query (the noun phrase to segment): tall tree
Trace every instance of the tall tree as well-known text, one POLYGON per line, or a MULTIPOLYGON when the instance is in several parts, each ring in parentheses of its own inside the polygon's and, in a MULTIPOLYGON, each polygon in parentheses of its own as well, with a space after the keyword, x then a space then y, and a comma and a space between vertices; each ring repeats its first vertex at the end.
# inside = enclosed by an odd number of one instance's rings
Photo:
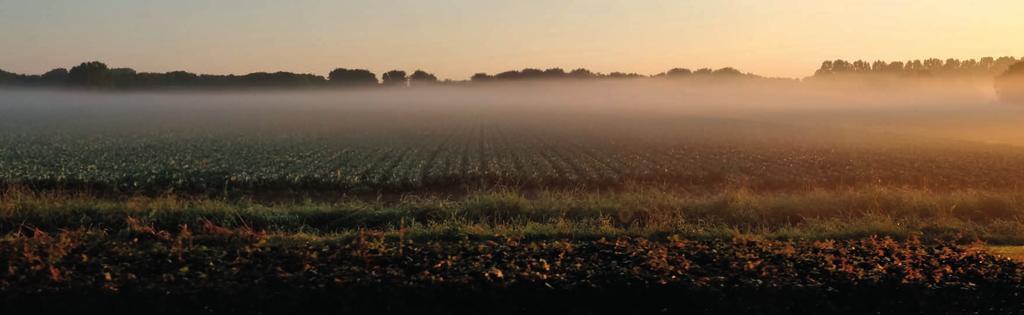
POLYGON ((405 71, 397 70, 393 70, 387 72, 383 74, 382 79, 382 84, 386 86, 407 86, 408 79, 405 71))
POLYGON ((415 70, 409 78, 409 86, 422 86, 426 85, 437 84, 439 81, 435 75, 426 72, 421 70, 415 70))
POLYGON ((886 72, 891 73, 901 73, 905 71, 905 67, 904 62, 898 61, 894 61, 890 63, 889 64, 886 72))
POLYGON ((106 64, 96 61, 85 62, 70 69, 68 75, 68 83, 74 86, 83 87, 91 87, 96 88, 109 87, 113 84, 113 79, 110 71, 106 64))
POLYGON ((827 60, 823 62, 822 63, 818 70, 816 70, 815 75, 816 76, 823 76, 830 75, 834 73, 834 70, 833 61, 829 60, 827 60))
POLYGON ((343 86, 369 86, 379 84, 375 74, 367 70, 361 69, 353 69, 337 68, 329 73, 329 79, 332 84, 343 86))
POLYGON ((693 73, 690 69, 682 68, 675 68, 671 69, 666 72, 666 76, 669 78, 684 78, 689 76, 693 73))
POLYGON ((744 74, 743 73, 736 69, 731 67, 726 67, 714 71, 713 75, 724 76, 741 76, 744 74))
POLYGON ((494 77, 486 73, 476 73, 470 78, 471 82, 489 82, 494 80, 494 77))

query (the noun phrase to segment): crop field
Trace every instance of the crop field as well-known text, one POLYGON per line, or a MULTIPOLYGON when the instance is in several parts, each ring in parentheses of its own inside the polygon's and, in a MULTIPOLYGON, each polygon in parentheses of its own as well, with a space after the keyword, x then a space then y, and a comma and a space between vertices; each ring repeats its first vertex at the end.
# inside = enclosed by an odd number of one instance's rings
POLYGON ((497 1, 493 0, 389 1, 56 1, 0 0, 0 315, 63 314, 239 314, 596 315, 705 314, 1024 315, 1024 56, 1024 43, 1012 31, 1024 29, 1024 0, 938 1, 497 1))
POLYGON ((3 130, 0 134, 0 179, 4 184, 43 189, 80 189, 118 193, 182 193, 211 195, 235 192, 313 192, 358 193, 437 191, 457 192, 482 187, 543 188, 610 188, 626 183, 656 184, 695 189, 739 187, 763 190, 784 190, 875 185, 940 189, 1011 189, 1023 181, 1024 148, 882 134, 872 139, 857 139, 872 133, 822 129, 810 131, 783 125, 700 117, 676 117, 670 120, 609 121, 593 120, 591 125, 563 124, 556 121, 499 121, 493 118, 454 121, 428 118, 379 124, 381 119, 299 132, 283 127, 270 127, 247 134, 204 129, 138 129, 131 131, 80 129, 3 130))
POLYGON ((923 119, 898 126, 885 122, 866 123, 825 113, 786 121, 787 113, 735 115, 727 111, 671 112, 500 106, 437 105, 433 107, 281 105, 300 101, 271 95, 251 106, 228 106, 222 96, 160 96, 130 94, 89 96, 90 104, 33 104, 41 101, 17 95, 0 112, 0 312, 69 312, 68 305, 121 305, 126 312, 284 312, 329 306, 340 311, 398 313, 471 313, 487 305, 541 299, 547 304, 511 306, 496 312, 643 313, 796 313, 828 309, 840 313, 887 313, 964 310, 998 313, 1018 310, 1024 291, 1024 264, 1008 258, 1024 240, 1024 147, 923 130, 940 123, 923 119), (642 305, 623 310, 593 302, 625 297, 642 305), (861 306, 862 299, 926 301, 927 307, 892 303, 861 306), (417 308, 430 300, 438 309, 417 308))

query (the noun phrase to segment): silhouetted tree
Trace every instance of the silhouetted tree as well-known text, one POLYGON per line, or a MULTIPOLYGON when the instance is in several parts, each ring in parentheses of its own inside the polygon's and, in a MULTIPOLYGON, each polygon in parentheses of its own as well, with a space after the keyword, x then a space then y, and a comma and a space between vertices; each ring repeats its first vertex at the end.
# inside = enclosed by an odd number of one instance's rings
POLYGON ((520 71, 520 78, 529 80, 532 79, 539 79, 544 77, 544 72, 541 70, 533 68, 526 68, 520 71))
POLYGON ((1009 66, 1007 70, 1000 77, 1020 77, 1024 76, 1024 61, 1021 61, 1009 66))
POLYGON ((40 78, 41 82, 46 85, 56 86, 65 84, 68 80, 68 70, 61 68, 57 68, 44 73, 40 78))
POLYGON ((476 73, 470 78, 471 82, 477 83, 480 82, 489 82, 495 79, 494 78, 494 77, 489 75, 485 73, 476 73))
POLYGON ((367 70, 361 69, 353 69, 337 68, 329 73, 329 79, 332 84, 344 86, 366 86, 377 85, 378 81, 375 74, 367 70))
POLYGON ((439 81, 435 75, 426 72, 421 70, 415 70, 409 78, 409 86, 419 86, 435 84, 439 83, 439 81))
POLYGON ((901 73, 905 71, 905 66, 903 62, 897 61, 895 61, 890 63, 886 71, 888 73, 901 73))
POLYGON ((205 83, 211 85, 217 85, 215 81, 208 77, 206 82, 201 82, 196 74, 183 71, 174 71, 161 74, 146 73, 141 75, 153 75, 152 79, 156 86, 185 87, 199 85, 205 83))
POLYGON ((606 77, 606 78, 613 79, 629 79, 642 78, 643 76, 639 74, 635 73, 612 72, 611 72, 606 77))
POLYGON ((956 73, 960 71, 963 63, 961 61, 957 59, 950 58, 945 61, 945 62, 942 68, 943 73, 944 72, 951 73, 956 73))
POLYGON ((14 73, 8 72, 1 69, 0 70, 0 84, 14 84, 18 83, 17 80, 18 82, 19 75, 14 73))
POLYGON ((984 57, 979 60, 978 67, 986 72, 987 72, 991 71, 995 63, 995 59, 992 57, 984 57))
POLYGON ((131 87, 138 83, 136 81, 137 72, 130 68, 117 68, 111 69, 109 71, 111 79, 111 86, 120 88, 124 88, 131 87))
POLYGON ((407 86, 408 79, 405 71, 397 70, 393 70, 387 72, 383 74, 382 79, 382 84, 386 86, 407 86))
POLYGON ((259 72, 244 75, 238 78, 238 83, 242 83, 242 86, 261 87, 290 87, 313 86, 326 83, 326 79, 320 76, 309 74, 299 74, 288 72, 275 72, 273 73, 259 72))
POLYGON ((494 79, 499 80, 517 80, 521 78, 520 71, 511 70, 499 73, 495 75, 494 74, 494 79))
POLYGON ((543 76, 545 79, 562 79, 566 78, 568 74, 562 69, 560 68, 550 68, 545 70, 544 69, 543 76))
POLYGON ((835 73, 840 73, 849 72, 853 70, 853 65, 850 63, 844 60, 836 60, 833 62, 832 71, 835 73))
POLYGON ((684 68, 673 68, 666 72, 665 75, 669 78, 683 78, 688 77, 692 75, 692 71, 688 69, 684 68))
POLYGON ((978 66, 978 61, 974 59, 968 59, 970 60, 965 60, 961 62, 960 67, 960 72, 967 73, 965 74, 976 75, 984 72, 979 71, 978 66))
POLYGON ((78 66, 71 68, 68 74, 68 83, 71 85, 81 87, 93 87, 95 88, 110 87, 113 81, 110 71, 106 64, 96 61, 83 63, 78 66))
POLYGON ((994 73, 1000 74, 1005 73, 1012 66, 1018 62, 1016 58, 1008 56, 1004 56, 996 59, 992 67, 991 71, 996 72, 994 73))
POLYGON ((830 75, 834 73, 833 61, 829 60, 823 61, 819 69, 815 72, 815 76, 820 77, 830 75))
POLYGON ((713 74, 719 76, 741 76, 744 74, 738 70, 731 67, 726 67, 714 71, 713 74))
MULTIPOLYGON (((544 70, 533 68, 527 68, 518 71, 512 70, 498 73, 492 76, 485 73, 477 73, 471 78, 471 82, 505 81, 528 80, 572 79, 577 80, 604 79, 627 79, 646 78, 646 76, 635 73, 614 72, 606 74, 595 73, 583 68, 576 69, 568 73, 564 70, 560 68, 551 68, 544 70)), ((690 73, 688 69, 681 69, 677 68, 669 71, 675 76, 682 76, 690 73)), ((657 76, 666 76, 664 73, 657 76)))
POLYGON ((924 65, 924 69, 923 70, 927 72, 929 74, 935 73, 935 71, 940 70, 944 64, 942 60, 935 58, 931 58, 924 60, 923 65, 924 65))
POLYGON ((857 72, 864 73, 868 72, 872 69, 871 68, 870 64, 865 61, 861 60, 856 60, 852 65, 852 71, 857 72))
POLYGON ((590 79, 595 77, 596 75, 594 73, 587 69, 583 68, 577 68, 570 72, 568 76, 573 79, 590 79))
POLYGON ((921 61, 922 60, 911 60, 913 61, 908 61, 905 67, 906 73, 909 74, 919 74, 925 71, 926 71, 926 69, 921 61))
POLYGON ((883 73, 888 72, 889 68, 888 70, 889 64, 886 62, 881 60, 877 60, 871 64, 871 69, 870 67, 871 72, 876 73, 883 73))

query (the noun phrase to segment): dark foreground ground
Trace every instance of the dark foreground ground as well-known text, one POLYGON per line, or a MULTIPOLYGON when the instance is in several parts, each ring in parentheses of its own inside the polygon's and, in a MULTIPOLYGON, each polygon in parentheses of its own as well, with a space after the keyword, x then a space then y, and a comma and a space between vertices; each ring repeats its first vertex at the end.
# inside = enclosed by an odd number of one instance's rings
POLYGON ((506 190, 481 192, 461 198, 407 195, 397 201, 346 199, 337 202, 313 200, 269 203, 188 196, 172 196, 105 199, 85 194, 63 194, 12 189, 0 193, 0 314, 204 314, 211 313, 274 314, 338 313, 345 314, 940 314, 1011 314, 1024 312, 1024 264, 992 255, 986 246, 997 243, 1009 249, 1021 244, 1023 199, 1018 191, 968 191, 942 192, 905 188, 870 187, 850 190, 781 193, 738 190, 711 194, 689 193, 645 187, 626 192, 548 191, 533 194, 506 190))
POLYGON ((811 313, 954 314, 981 313, 1004 314, 1024 312, 1024 265, 967 246, 911 240, 897 242, 887 238, 833 241, 704 240, 622 238, 591 241, 558 240, 476 239, 465 238, 442 241, 413 241, 387 238, 369 231, 351 239, 271 234, 245 229, 227 229, 211 223, 169 231, 132 223, 128 229, 111 232, 85 228, 48 233, 38 230, 9 234, 0 243, 0 314, 102 313, 264 313, 268 314, 331 313, 487 314, 492 313, 633 314, 811 313))

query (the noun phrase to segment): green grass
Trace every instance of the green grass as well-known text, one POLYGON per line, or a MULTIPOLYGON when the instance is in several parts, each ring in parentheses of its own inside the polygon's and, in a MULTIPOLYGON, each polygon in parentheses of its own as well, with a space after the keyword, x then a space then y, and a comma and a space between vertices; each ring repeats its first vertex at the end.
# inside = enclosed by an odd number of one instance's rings
POLYGON ((0 231, 6 233, 27 229, 57 230, 84 227, 114 230, 125 229, 128 217, 159 229, 176 230, 182 225, 196 226, 208 222, 229 228, 244 227, 276 233, 303 234, 318 237, 349 237, 363 231, 377 231, 396 237, 400 233, 411 238, 430 239, 504 235, 528 238, 571 238, 586 239, 627 235, 660 238, 675 235, 697 239, 753 238, 806 240, 823 239, 854 239, 874 235, 903 239, 915 236, 934 239, 968 241, 981 240, 994 244, 1024 244, 1024 193, 1012 191, 980 191, 972 190, 935 192, 926 190, 873 187, 838 190, 814 190, 799 192, 758 192, 740 189, 713 193, 689 193, 668 189, 634 187, 613 192, 562 190, 527 192, 508 190, 478 191, 458 198, 433 195, 407 195, 395 200, 348 198, 336 201, 305 200, 264 203, 246 199, 230 200, 172 196, 105 199, 84 195, 71 195, 12 189, 0 195, 0 231))

